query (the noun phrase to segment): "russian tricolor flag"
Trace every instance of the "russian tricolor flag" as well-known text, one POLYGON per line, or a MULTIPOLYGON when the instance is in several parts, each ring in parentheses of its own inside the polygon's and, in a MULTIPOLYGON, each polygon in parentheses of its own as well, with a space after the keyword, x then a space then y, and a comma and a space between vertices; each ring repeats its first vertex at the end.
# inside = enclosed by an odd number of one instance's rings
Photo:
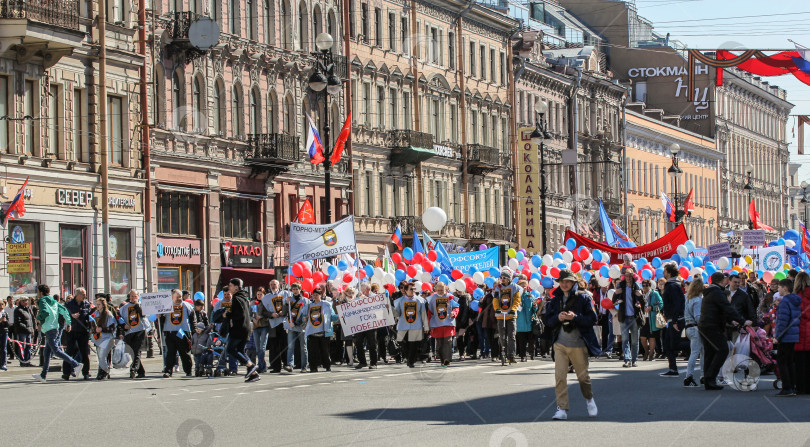
POLYGON ((311 163, 316 165, 321 163, 325 160, 323 147, 320 136, 311 118, 307 116, 309 127, 306 147, 307 147, 309 157, 311 163))
POLYGON ((398 224, 394 231, 391 238, 392 242, 396 245, 399 250, 403 250, 401 226, 402 225, 398 224))
POLYGON ((676 222, 676 210, 674 205, 666 195, 662 191, 661 196, 664 211, 668 218, 670 222, 676 222))

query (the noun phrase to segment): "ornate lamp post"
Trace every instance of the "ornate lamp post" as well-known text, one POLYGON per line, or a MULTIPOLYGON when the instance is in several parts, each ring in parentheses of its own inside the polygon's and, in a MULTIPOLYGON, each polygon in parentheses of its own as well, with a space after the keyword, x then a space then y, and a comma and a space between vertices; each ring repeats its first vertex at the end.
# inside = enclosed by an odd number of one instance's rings
POLYGON ((537 114, 535 130, 531 133, 531 141, 539 146, 540 156, 540 166, 541 186, 540 191, 541 213, 542 224, 541 237, 541 241, 542 253, 546 253, 547 243, 546 206, 546 177, 544 153, 545 152, 544 139, 551 139, 551 135, 547 132, 545 116, 548 110, 547 104, 543 101, 537 101, 535 105, 535 111, 537 114))

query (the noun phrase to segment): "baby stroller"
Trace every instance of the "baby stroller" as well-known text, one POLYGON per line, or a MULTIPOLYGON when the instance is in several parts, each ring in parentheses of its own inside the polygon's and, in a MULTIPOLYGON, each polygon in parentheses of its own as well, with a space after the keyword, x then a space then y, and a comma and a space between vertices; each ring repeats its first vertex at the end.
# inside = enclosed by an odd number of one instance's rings
POLYGON ((761 374, 766 374, 775 373, 776 379, 773 383, 774 388, 781 389, 781 381, 777 363, 774 357, 774 353, 773 344, 762 329, 755 329, 751 327, 746 327, 745 330, 749 334, 751 342, 751 357, 760 365, 761 374))
POLYGON ((213 326, 205 329, 203 333, 207 333, 207 338, 204 345, 201 343, 194 346, 200 349, 199 360, 195 373, 198 377, 204 376, 215 377, 220 375, 220 370, 218 369, 219 363, 225 353, 228 337, 223 337, 217 332, 213 330, 213 326))

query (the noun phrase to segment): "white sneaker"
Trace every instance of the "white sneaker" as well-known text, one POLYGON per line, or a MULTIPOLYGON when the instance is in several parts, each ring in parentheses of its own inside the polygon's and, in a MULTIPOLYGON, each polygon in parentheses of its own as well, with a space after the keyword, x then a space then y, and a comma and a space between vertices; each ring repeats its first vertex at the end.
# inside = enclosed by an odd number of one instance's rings
POLYGON ((562 409, 558 407, 556 412, 552 418, 552 420, 567 420, 567 410, 562 409))
POLYGON ((32 377, 37 380, 44 383, 45 381, 46 383, 46 379, 39 374, 32 374, 32 377))
POLYGON ((587 401, 587 409, 589 417, 593 418, 597 417, 598 411, 597 407, 593 398, 592 398, 587 401))

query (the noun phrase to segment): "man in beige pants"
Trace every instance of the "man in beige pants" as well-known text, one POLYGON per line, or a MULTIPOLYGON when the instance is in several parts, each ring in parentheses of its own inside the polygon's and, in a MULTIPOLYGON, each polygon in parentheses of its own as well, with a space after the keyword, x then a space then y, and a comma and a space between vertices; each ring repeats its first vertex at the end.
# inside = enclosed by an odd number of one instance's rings
POLYGON ((554 331, 553 340, 555 368, 557 411, 553 417, 554 420, 566 420, 569 404, 567 378, 569 363, 573 365, 583 397, 587 400, 587 410, 590 417, 597 417, 597 407, 594 400, 588 368, 588 356, 593 355, 598 356, 600 352, 598 341, 592 328, 596 321, 596 316, 591 298, 587 295, 576 290, 576 277, 570 270, 563 270, 559 277, 559 286, 554 292, 546 307, 546 312, 543 318, 546 325, 554 331))

